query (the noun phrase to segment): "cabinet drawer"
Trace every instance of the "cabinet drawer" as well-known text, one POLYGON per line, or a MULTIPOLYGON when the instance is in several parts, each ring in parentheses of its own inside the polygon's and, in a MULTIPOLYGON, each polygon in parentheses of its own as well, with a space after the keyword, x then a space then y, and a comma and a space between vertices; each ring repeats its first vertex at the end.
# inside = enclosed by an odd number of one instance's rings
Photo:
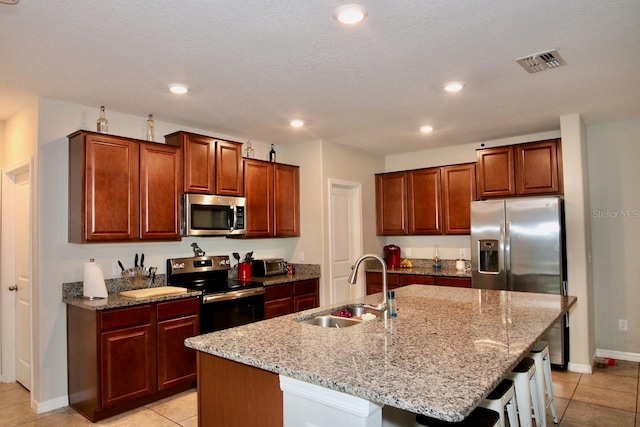
POLYGON ((157 304, 157 319, 158 321, 192 315, 197 315, 199 312, 199 300, 196 298, 190 298, 173 301, 163 302, 157 304))
POLYGON ((317 282, 314 280, 304 280, 306 281, 294 282, 294 295, 300 295, 316 293, 317 291, 317 282))
POLYGON ((292 284, 284 284, 280 285, 273 285, 265 287, 265 301, 269 301, 279 299, 292 297, 293 293, 293 288, 292 284))
POLYGON ((406 274, 399 275, 399 285, 421 284, 430 285, 435 285, 436 281, 434 276, 425 275, 406 274))
POLYGON ((451 277, 438 277, 437 283, 439 286, 462 287, 467 288, 471 288, 471 278, 451 277))
POLYGON ((128 308, 119 308, 101 313, 101 330, 106 330, 141 325, 150 324, 152 317, 152 305, 145 305, 128 308))

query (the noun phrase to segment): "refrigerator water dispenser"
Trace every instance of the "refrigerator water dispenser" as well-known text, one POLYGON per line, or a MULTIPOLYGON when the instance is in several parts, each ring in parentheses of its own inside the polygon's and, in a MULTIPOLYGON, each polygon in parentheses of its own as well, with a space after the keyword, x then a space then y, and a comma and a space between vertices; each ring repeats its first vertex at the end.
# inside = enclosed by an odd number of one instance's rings
POLYGON ((499 241, 490 239, 481 239, 479 242, 479 261, 478 272, 483 273, 499 273, 499 241))

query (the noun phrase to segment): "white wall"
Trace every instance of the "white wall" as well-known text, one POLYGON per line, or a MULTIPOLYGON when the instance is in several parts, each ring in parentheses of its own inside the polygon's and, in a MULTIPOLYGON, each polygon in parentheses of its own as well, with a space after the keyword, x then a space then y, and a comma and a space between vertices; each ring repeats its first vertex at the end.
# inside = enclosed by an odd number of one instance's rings
POLYGON ((640 203, 638 188, 640 181, 640 119, 589 127, 587 134, 591 203, 595 308, 595 339, 598 352, 604 351, 623 352, 631 360, 640 360, 640 288, 638 284, 640 276, 640 203), (619 331, 618 319, 628 319, 628 331, 619 331))

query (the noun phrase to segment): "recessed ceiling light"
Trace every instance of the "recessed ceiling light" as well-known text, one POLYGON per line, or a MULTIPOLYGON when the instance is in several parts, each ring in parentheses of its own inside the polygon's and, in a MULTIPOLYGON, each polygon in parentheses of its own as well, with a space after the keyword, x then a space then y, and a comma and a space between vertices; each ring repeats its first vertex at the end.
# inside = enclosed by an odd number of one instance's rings
POLYGON ((340 22, 344 24, 351 25, 357 24, 363 20, 367 16, 367 12, 363 5, 355 4, 348 4, 339 7, 335 9, 334 13, 334 17, 340 22))
POLYGON ((170 84, 169 89, 172 93, 177 94, 184 94, 188 92, 189 88, 186 86, 182 84, 170 84))
POLYGON ((304 121, 297 119, 296 120, 292 120, 290 123, 291 126, 295 128, 299 128, 303 126, 304 125, 304 121))
POLYGON ((425 125, 425 126, 420 127, 420 131, 423 133, 429 133, 433 131, 433 126, 429 125, 425 125))
POLYGON ((459 82, 450 82, 445 85, 444 88, 447 92, 457 92, 463 89, 463 84, 459 82))

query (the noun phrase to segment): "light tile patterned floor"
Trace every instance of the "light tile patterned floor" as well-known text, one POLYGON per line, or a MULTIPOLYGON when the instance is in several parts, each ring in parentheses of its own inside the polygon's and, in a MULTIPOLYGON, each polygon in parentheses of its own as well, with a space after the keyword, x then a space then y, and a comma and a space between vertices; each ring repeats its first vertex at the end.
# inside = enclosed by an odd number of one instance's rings
MULTIPOLYGON (((640 371, 639 364, 634 362, 616 361, 616 365, 609 367, 597 367, 592 375, 584 375, 568 372, 552 371, 553 384, 560 427, 640 427, 640 401, 638 380, 640 371)), ((172 426, 197 427, 197 395, 194 389, 102 421, 96 424, 101 426, 166 427, 172 426)), ((42 414, 36 415, 30 409, 28 392, 16 383, 0 383, 0 426, 61 426, 70 427, 91 425, 89 421, 68 407, 42 414)), ((553 426, 549 410, 547 414, 548 425, 553 426)))

